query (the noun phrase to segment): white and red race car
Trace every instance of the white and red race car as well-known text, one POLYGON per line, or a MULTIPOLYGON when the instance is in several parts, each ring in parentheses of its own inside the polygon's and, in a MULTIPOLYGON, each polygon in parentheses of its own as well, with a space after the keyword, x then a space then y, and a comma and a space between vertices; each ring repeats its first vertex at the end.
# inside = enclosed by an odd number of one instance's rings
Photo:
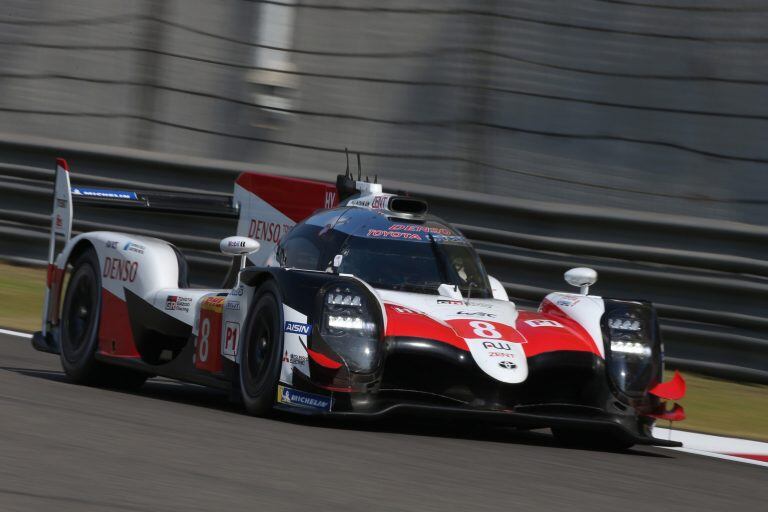
POLYGON ((240 396, 249 414, 265 415, 276 409, 306 414, 365 417, 405 414, 462 417, 529 428, 549 428, 565 442, 620 447, 636 444, 679 445, 650 436, 655 418, 682 419, 680 406, 667 411, 664 400, 678 400, 685 391, 681 377, 662 384, 663 352, 655 311, 648 302, 602 298, 588 293, 597 278, 594 270, 572 268, 564 277, 579 293, 550 292, 536 311, 515 307, 499 281, 488 275, 470 243, 456 228, 428 214, 425 201, 383 192, 382 186, 340 175, 336 184, 244 172, 235 183, 233 199, 239 211, 238 234, 221 240, 220 251, 233 256, 233 267, 222 289, 190 288, 184 256, 171 244, 159 239, 107 231, 86 232, 70 239, 73 199, 142 204, 142 195, 130 191, 70 188, 68 164, 58 160, 43 329, 32 338, 36 349, 60 354, 63 369, 74 382, 118 386, 139 386, 149 377, 158 375, 229 390, 240 396), (54 256, 57 234, 65 239, 63 250, 54 256))

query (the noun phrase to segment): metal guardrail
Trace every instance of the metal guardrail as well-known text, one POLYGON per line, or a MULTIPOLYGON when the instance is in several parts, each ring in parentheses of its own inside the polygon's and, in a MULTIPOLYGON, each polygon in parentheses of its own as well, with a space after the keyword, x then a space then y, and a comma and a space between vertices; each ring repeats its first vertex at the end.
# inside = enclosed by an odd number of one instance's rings
MULTIPOLYGON (((430 200, 431 211, 454 223, 475 244, 489 272, 503 282, 513 300, 528 306, 535 305, 548 291, 565 288, 561 274, 571 266, 591 266, 601 274, 594 291, 604 296, 651 299, 659 310, 669 366, 735 379, 768 383, 768 262, 760 259, 768 243, 768 227, 607 209, 597 207, 520 201, 510 204, 502 197, 400 183, 389 183, 391 189, 403 189, 430 200)), ((0 140, 0 257, 20 261, 42 261, 45 254, 53 176, 53 157, 69 157, 75 185, 123 186, 152 192, 205 194, 220 198, 228 198, 235 175, 244 169, 326 179, 333 177, 295 170, 257 168, 246 164, 168 158, 124 150, 69 145, 65 150, 49 143, 28 144, 0 140)), ((177 245, 190 261, 192 282, 202 285, 218 284, 224 275, 229 261, 218 253, 218 240, 235 232, 236 222, 231 218, 167 211, 111 209, 89 205, 76 206, 74 232, 107 229, 160 237, 177 245)))

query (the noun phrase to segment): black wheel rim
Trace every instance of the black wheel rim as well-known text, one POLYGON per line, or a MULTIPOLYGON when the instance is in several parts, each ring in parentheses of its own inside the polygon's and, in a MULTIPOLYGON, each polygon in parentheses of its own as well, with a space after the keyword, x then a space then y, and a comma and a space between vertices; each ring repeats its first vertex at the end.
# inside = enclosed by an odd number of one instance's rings
POLYGON ((254 312, 249 338, 244 363, 247 369, 247 377, 246 388, 251 396, 257 396, 261 392, 269 372, 269 368, 274 357, 276 332, 275 327, 275 315, 270 303, 254 312))
POLYGON ((69 285, 67 301, 62 315, 63 325, 63 337, 62 341, 65 357, 73 362, 79 359, 91 340, 96 322, 98 305, 97 286, 96 279, 90 267, 82 267, 73 277, 69 285))

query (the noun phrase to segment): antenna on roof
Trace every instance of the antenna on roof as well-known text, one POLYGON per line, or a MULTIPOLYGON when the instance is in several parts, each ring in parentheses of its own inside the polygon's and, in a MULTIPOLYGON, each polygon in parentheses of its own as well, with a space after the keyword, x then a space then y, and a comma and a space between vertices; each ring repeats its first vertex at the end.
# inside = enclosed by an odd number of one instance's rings
POLYGON ((377 182, 377 174, 375 174, 374 177, 374 184, 378 183, 377 182))
POLYGON ((358 173, 358 181, 362 181, 361 161, 360 157, 360 153, 358 151, 357 155, 358 173))
POLYGON ((345 177, 351 177, 350 172, 349 165, 349 161, 348 148, 345 147, 346 165, 345 177))

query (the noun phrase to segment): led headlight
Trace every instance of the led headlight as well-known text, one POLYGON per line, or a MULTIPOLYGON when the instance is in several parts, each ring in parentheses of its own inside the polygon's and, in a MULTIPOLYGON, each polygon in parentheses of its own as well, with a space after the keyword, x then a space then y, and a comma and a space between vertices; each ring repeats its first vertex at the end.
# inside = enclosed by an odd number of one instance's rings
POLYGON ((365 292, 356 285, 345 283, 327 288, 324 295, 321 334, 323 339, 339 356, 343 358, 352 371, 365 373, 373 370, 378 362, 380 345, 374 305, 370 304, 365 292))
POLYGON ((604 336, 608 347, 606 358, 609 374, 612 381, 622 394, 637 397, 643 395, 660 370, 660 350, 653 310, 649 304, 611 300, 606 300, 606 310, 603 323, 604 336))

